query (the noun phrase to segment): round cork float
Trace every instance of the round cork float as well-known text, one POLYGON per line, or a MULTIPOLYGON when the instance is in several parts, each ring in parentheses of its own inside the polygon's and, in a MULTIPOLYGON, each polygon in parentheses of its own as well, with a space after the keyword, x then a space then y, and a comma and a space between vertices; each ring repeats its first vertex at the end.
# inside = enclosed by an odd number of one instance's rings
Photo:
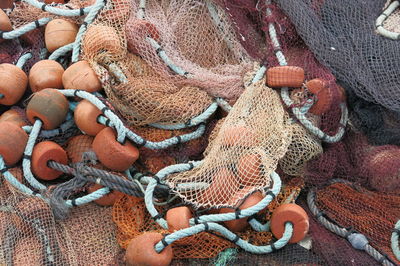
POLYGON ((101 83, 96 74, 87 61, 80 61, 73 64, 66 69, 62 77, 63 86, 66 89, 83 90, 89 92, 95 92, 100 91, 102 87, 101 83))
POLYGON ((33 150, 32 157, 32 171, 34 175, 43 180, 53 180, 57 178, 64 173, 56 170, 49 167, 48 164, 51 160, 65 165, 68 163, 68 159, 67 154, 63 148, 55 142, 49 141, 44 141, 35 145, 33 150))
POLYGON ((306 82, 305 86, 307 87, 308 91, 315 95, 316 99, 316 101, 310 109, 309 112, 314 114, 316 115, 320 115, 326 112, 331 108, 333 100, 333 94, 330 87, 328 87, 326 82, 324 80, 320 79, 313 79, 311 80, 306 82))
MULTIPOLYGON (((224 223, 227 227, 229 229, 234 232, 241 232, 245 230, 248 226, 248 217, 226 221, 224 221, 224 223)), ((244 201, 244 202, 237 207, 239 210, 243 210, 251 207, 255 205, 260 202, 263 198, 261 192, 256 192, 248 196, 244 201)), ((230 213, 235 212, 235 208, 221 208, 220 213, 230 213)), ((241 191, 237 194, 240 195, 244 195, 241 191)))
POLYGON ((45 42, 47 50, 51 53, 61 47, 74 42, 79 29, 76 24, 66 20, 62 19, 54 19, 49 22, 46 26, 45 31, 45 42))
POLYGON ((167 211, 166 215, 166 219, 168 224, 168 228, 170 232, 172 232, 190 227, 189 221, 193 216, 190 209, 185 206, 181 206, 183 207, 176 207, 171 209, 167 211))
POLYGON ((22 128, 15 124, 10 122, 5 121, 0 123, 0 154, 3 158, 6 165, 10 166, 15 164, 21 159, 25 149, 28 140, 28 136, 22 128))
POLYGON ((220 169, 215 173, 213 174, 211 182, 208 188, 201 192, 197 199, 198 202, 205 206, 211 207, 221 205, 228 205, 233 201, 231 201, 235 194, 239 189, 239 183, 232 171, 225 167, 220 169))
POLYGON ((28 84, 28 78, 24 71, 23 71, 18 67, 14 65, 10 64, 0 64, 0 94, 2 94, 2 97, 0 97, 0 105, 8 105, 8 106, 16 104, 20 100, 24 94, 28 84))
POLYGON ((83 42, 83 47, 84 53, 90 57, 106 56, 110 59, 114 59, 119 58, 125 54, 124 48, 121 44, 120 39, 115 29, 111 27, 107 26, 99 25, 91 25, 88 29, 85 35, 83 42))
POLYGON ((238 146, 249 147, 254 146, 257 144, 257 140, 251 129, 245 126, 241 126, 237 125, 239 126, 232 126, 224 129, 222 138, 222 144, 226 146, 238 146))
MULTIPOLYGON (((12 26, 11 22, 9 18, 4 11, 0 9, 0 31, 7 32, 12 30, 12 26)), ((3 41, 5 40, 0 38, 0 44, 3 41)))
POLYGON ((166 266, 170 264, 172 260, 173 256, 173 250, 170 245, 164 248, 165 249, 158 254, 155 250, 155 245, 163 239, 163 235, 159 233, 153 232, 147 232, 135 237, 129 244, 126 250, 125 259, 126 264, 130 266, 139 266, 137 265, 146 266, 166 266))
POLYGON ((288 222, 292 223, 293 227, 293 234, 288 243, 296 243, 300 241, 305 237, 308 232, 309 228, 309 218, 307 214, 302 207, 298 206, 300 205, 289 203, 291 204, 283 204, 276 208, 273 213, 271 219, 270 225, 271 231, 275 237, 279 239, 282 238, 283 234, 285 230, 285 224, 288 222))
POLYGON ((95 136, 102 130, 107 127, 97 122, 98 117, 103 113, 94 105, 86 100, 82 100, 77 106, 74 112, 74 116, 75 122, 79 129, 86 134, 91 136, 95 136))
POLYGON ((139 151, 128 139, 123 145, 117 141, 117 136, 113 129, 107 127, 100 131, 96 136, 93 142, 93 149, 101 163, 108 168, 115 171, 124 171, 131 167, 133 163, 137 160, 139 156, 139 151))
POLYGON ((53 89, 46 89, 34 94, 27 106, 26 111, 27 117, 29 121, 33 124, 36 120, 36 119, 40 119, 43 123, 43 128, 47 130, 55 129, 62 124, 65 120, 69 109, 69 105, 68 101, 64 95, 58 91, 53 89))
POLYGON ((59 89, 63 88, 62 80, 62 76, 64 72, 62 65, 57 62, 53 60, 41 60, 34 64, 30 70, 29 75, 29 85, 32 91, 33 92, 37 92, 47 88, 59 89))
POLYGON ((0 117, 0 122, 6 121, 9 122, 13 123, 20 127, 22 127, 28 125, 28 124, 23 115, 23 114, 13 109, 10 109, 3 113, 0 117))
POLYGON ((241 185, 247 186, 251 186, 261 182, 262 172, 261 166, 262 167, 261 157, 260 155, 256 153, 251 153, 253 154, 246 154, 242 156, 239 160, 237 164, 237 171, 238 175, 241 185))

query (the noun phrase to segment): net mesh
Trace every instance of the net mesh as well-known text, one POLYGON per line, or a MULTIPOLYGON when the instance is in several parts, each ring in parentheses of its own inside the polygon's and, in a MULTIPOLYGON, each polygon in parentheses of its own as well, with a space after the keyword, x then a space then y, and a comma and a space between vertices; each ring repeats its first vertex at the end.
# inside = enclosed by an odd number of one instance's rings
POLYGON ((392 260, 396 261, 390 246, 390 238, 393 227, 399 216, 399 197, 394 195, 378 193, 370 191, 358 186, 353 186, 342 183, 336 183, 322 189, 317 192, 317 207, 326 214, 329 218, 342 227, 348 228, 350 227, 363 234, 368 238, 370 245, 377 249, 384 254, 388 255, 392 260))
MULTIPOLYGON (((236 207, 252 192, 271 187, 270 173, 276 169, 282 179, 283 187, 280 193, 258 217, 264 223, 270 220, 272 212, 283 203, 294 202, 305 184, 318 187, 317 204, 327 217, 344 227, 350 227, 367 236, 372 246, 395 260, 390 247, 390 232, 399 215, 398 194, 400 172, 399 145, 398 58, 399 43, 380 36, 375 27, 375 20, 392 1, 337 1, 329 0, 245 1, 241 0, 223 1, 171 0, 147 1, 141 18, 139 1, 123 0, 109 0, 93 23, 89 24, 82 40, 81 58, 88 61, 100 80, 106 96, 100 99, 122 119, 130 129, 148 141, 156 142, 194 132, 199 126, 178 130, 166 130, 149 127, 151 123, 168 124, 187 123, 204 112, 218 96, 234 106, 228 114, 219 111, 207 121, 205 133, 199 138, 161 150, 139 147, 140 157, 133 167, 140 172, 154 174, 164 167, 193 160, 203 160, 201 166, 187 172, 167 176, 167 183, 179 197, 166 205, 157 208, 164 216, 168 209, 187 203, 196 215, 224 207, 236 207), (304 83, 317 78, 323 80, 329 103, 316 114, 305 114, 311 123, 331 136, 341 128, 339 103, 343 101, 342 86, 346 91, 351 120, 343 140, 334 144, 323 144, 296 120, 290 109, 294 106, 303 107, 310 98, 316 103, 320 95, 314 95, 304 83), (266 77, 251 85, 251 81, 260 65, 270 68, 279 65, 268 23, 274 24, 282 51, 292 72, 294 66, 304 69, 305 79, 289 91, 293 106, 285 107, 277 90, 266 87, 266 77), (320 188, 333 178, 343 178, 357 185, 338 183, 320 188), (194 185, 192 190, 181 190, 180 185, 194 185)), ((0 265, 119 265, 123 263, 123 251, 134 237, 150 231, 168 234, 150 216, 142 199, 112 191, 108 196, 117 198, 114 207, 101 207, 93 203, 72 208, 66 220, 55 219, 50 204, 36 197, 30 197, 18 192, 0 174, 0 265)), ((297 264, 328 265, 347 264, 376 265, 369 256, 352 248, 347 241, 334 235, 312 219, 310 223, 311 249, 292 244, 269 256, 238 255, 236 264, 260 263, 271 265, 292 265, 297 264)), ((45 51, 43 26, 26 34, 18 40, 8 40, 0 43, 0 63, 15 63, 27 51, 34 56, 22 67, 26 74, 34 63, 48 56, 45 51)), ((175 259, 210 258, 235 245, 216 234, 205 232, 172 243, 175 259)), ((91 157, 93 137, 82 135, 74 128, 52 139, 65 147, 71 166, 88 158, 91 166, 109 171, 91 157)), ((81 25, 85 16, 69 17, 56 16, 18 0, 13 10, 8 12, 14 29, 41 18, 62 18, 81 25)), ((237 235, 255 245, 266 245, 275 240, 270 232, 257 232, 249 228, 237 235)), ((381 25, 389 31, 400 32, 398 25, 400 14, 398 8, 381 25)), ((71 0, 57 7, 67 10, 91 6, 95 1, 71 0)), ((22 169, 18 166, 9 170, 18 180, 29 186, 23 176, 22 169)), ((294 81, 287 69, 277 75, 277 81, 294 81)), ((85 195, 91 186, 87 184, 73 191, 74 196, 85 195)), ((45 183, 52 190, 55 183, 69 181, 69 176, 62 176, 58 181, 45 183)), ((71 52, 58 59, 67 67, 70 62, 71 52)), ((27 92, 19 104, 21 108, 31 92, 27 92)), ((110 172, 126 180, 125 174, 110 172)), ((0 113, 9 108, 0 105, 0 113)), ((194 264, 203 262, 189 260, 194 264)))
MULTIPOLYGON (((3 179, 0 185, 0 227, 2 236, 1 240, 0 263, 6 265, 83 265, 88 263, 101 264, 118 264, 118 255, 120 251, 115 234, 116 230, 111 218, 111 208, 106 208, 91 204, 78 208, 73 209, 69 217, 65 220, 56 220, 49 205, 37 197, 29 197, 17 191, 3 179)), ((19 168, 11 171, 22 181, 22 172, 19 168)))
MULTIPOLYGON (((260 80, 252 85, 248 86, 225 119, 208 153, 201 166, 190 171, 168 177, 166 183, 187 201, 198 206, 209 207, 232 206, 249 193, 269 186, 271 181, 269 176, 276 167, 279 159, 286 153, 292 134, 289 127, 287 113, 283 110, 279 95, 274 91, 264 85, 265 80, 260 80), (201 191, 191 190, 179 191, 178 186, 185 183, 192 184, 204 184, 209 187, 201 191)), ((248 79, 253 76, 249 74, 248 79)))
MULTIPOLYGON (((143 199, 130 196, 123 196, 115 204, 113 210, 113 219, 118 229, 117 234, 118 241, 122 248, 126 248, 131 240, 135 237, 146 232, 154 231, 166 234, 170 232, 163 230, 151 217, 147 211, 143 199)), ((203 232, 199 234, 184 238, 172 244, 174 251, 174 258, 178 259, 187 258, 213 258, 220 252, 230 247, 234 247, 234 244, 217 235, 207 232, 203 232)), ((268 221, 274 209, 284 202, 293 202, 300 192, 304 184, 302 178, 293 178, 281 192, 268 207, 261 220, 268 221)), ((256 245, 267 245, 273 238, 271 232, 257 232, 249 228, 245 231, 238 234, 240 237, 256 245)), ((174 206, 172 203, 171 206, 157 207, 159 212, 164 213, 170 208, 174 206)))
POLYGON ((345 1, 276 1, 296 27, 298 33, 319 61, 329 68, 346 91, 348 95, 348 101, 354 123, 360 129, 376 144, 398 144, 398 119, 399 105, 397 97, 399 82, 396 72, 399 67, 397 58, 398 56, 399 42, 388 39, 376 33, 375 28, 375 21, 382 12, 386 1, 364 2, 360 1, 349 3, 345 1))

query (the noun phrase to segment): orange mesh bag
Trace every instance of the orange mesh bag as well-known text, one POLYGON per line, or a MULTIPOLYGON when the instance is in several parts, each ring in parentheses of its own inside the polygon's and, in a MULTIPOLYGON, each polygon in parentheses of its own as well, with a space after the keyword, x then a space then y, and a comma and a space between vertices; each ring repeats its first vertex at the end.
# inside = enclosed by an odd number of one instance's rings
POLYGON ((379 251, 380 253, 385 254, 393 261, 398 263, 391 249, 391 232, 400 215, 400 197, 397 195, 379 193, 367 190, 351 183, 335 183, 327 187, 319 190, 316 192, 316 204, 325 216, 339 226, 346 228, 350 228, 366 236, 370 245, 379 251))
MULTIPOLYGON (((284 110, 277 92, 265 86, 265 78, 253 84, 248 86, 245 91, 238 100, 226 118, 216 138, 211 142, 212 146, 201 165, 193 170, 170 176, 166 180, 168 185, 181 197, 186 201, 199 207, 210 207, 233 206, 241 199, 253 191, 270 186, 270 174, 276 169, 278 162, 286 153, 291 140, 292 134, 287 114, 284 110), (196 190, 179 190, 179 185, 185 183, 206 184, 208 189, 196 190), (247 187, 243 195, 235 196, 242 187, 247 187)), ((248 83, 255 73, 249 73, 244 83, 248 83)))

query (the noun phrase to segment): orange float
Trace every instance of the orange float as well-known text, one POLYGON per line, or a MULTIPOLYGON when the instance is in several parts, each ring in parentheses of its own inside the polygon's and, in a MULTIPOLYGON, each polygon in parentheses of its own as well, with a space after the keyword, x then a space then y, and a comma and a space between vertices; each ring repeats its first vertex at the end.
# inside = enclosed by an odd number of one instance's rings
MULTIPOLYGON (((239 232, 244 231, 247 227, 249 225, 247 221, 249 217, 246 217, 234 220, 224 221, 224 223, 227 227, 229 229, 234 232, 239 232)), ((242 204, 240 204, 237 208, 241 210, 249 208, 255 205, 260 202, 263 198, 261 192, 255 192, 247 197, 242 204)), ((235 208, 221 208, 220 213, 230 213, 235 212, 235 208)), ((241 190, 236 197, 243 194, 241 190)))
POLYGON ((166 219, 168 224, 168 228, 170 232, 172 232, 190 227, 189 221, 193 216, 190 209, 185 206, 181 206, 183 207, 176 207, 168 210, 166 214, 166 219))
POLYGON ((98 117, 103 114, 102 113, 97 107, 88 101, 86 100, 82 100, 77 106, 74 112, 74 116, 75 122, 79 129, 86 134, 90 135, 91 136, 96 136, 99 132, 105 128, 107 127, 97 122, 98 117))
POLYGON ((34 175, 43 180, 53 180, 57 178, 64 173, 56 170, 49 167, 48 164, 51 160, 65 165, 68 161, 67 155, 65 151, 61 146, 54 142, 50 141, 43 141, 34 146, 32 154, 32 158, 31 162, 32 166, 32 171, 34 175))
POLYGON ((240 146, 249 147, 254 146, 257 144, 257 140, 254 135, 252 131, 248 127, 244 126, 231 126, 233 127, 226 128, 224 129, 222 139, 222 144, 226 146, 240 146))
POLYGON ((218 172, 213 175, 213 178, 208 188, 203 191, 198 197, 198 202, 207 206, 227 205, 231 202, 230 200, 234 197, 235 193, 239 190, 239 183, 237 179, 233 173, 227 168, 221 168, 218 172))
POLYGON ((26 110, 26 114, 29 121, 33 124, 37 120, 35 119, 40 119, 43 123, 42 127, 47 130, 55 129, 64 122, 69 109, 69 105, 68 101, 64 95, 58 91, 53 89, 46 89, 34 94, 27 106, 26 110))
POLYGON ((305 73, 303 69, 299 67, 293 66, 278 66, 276 67, 272 67, 267 70, 266 79, 267 86, 272 88, 291 87, 301 87, 304 81, 305 77, 305 73))
POLYGON ((100 25, 91 25, 88 29, 85 35, 83 42, 83 49, 86 54, 94 57, 105 53, 111 58, 115 57, 119 57, 125 54, 125 52, 118 35, 115 29, 112 27, 100 25))
POLYGON ((23 71, 18 67, 14 65, 4 63, 6 64, 0 64, 0 94, 4 95, 0 100, 0 104, 7 105, 13 105, 17 103, 21 99, 25 92, 28 84, 28 78, 24 71, 23 71))
POLYGON ((283 234, 285 230, 285 224, 288 222, 292 223, 293 227, 293 234, 288 243, 296 243, 300 241, 305 237, 308 232, 309 228, 309 219, 307 214, 302 207, 296 204, 288 203, 290 204, 283 204, 276 208, 272 214, 270 225, 271 231, 276 238, 282 238, 283 234))
POLYGON ((128 139, 124 144, 118 143, 116 134, 113 129, 107 127, 100 131, 96 136, 93 142, 93 149, 101 163, 108 168, 115 171, 124 171, 131 167, 133 163, 137 160, 139 156, 139 151, 128 139))
MULTIPOLYGON (((12 26, 11 22, 9 18, 4 11, 0 9, 0 31, 7 32, 12 30, 12 26)), ((4 42, 4 39, 0 39, 0 44, 3 40, 4 42)))
POLYGON ((6 165, 10 166, 15 164, 21 159, 25 149, 28 140, 28 136, 22 128, 15 124, 10 122, 5 121, 0 123, 0 154, 3 158, 6 165))
POLYGON ((321 79, 313 79, 311 80, 306 82, 305 86, 307 87, 308 91, 315 95, 315 96, 317 100, 310 109, 309 112, 314 114, 316 115, 320 115, 328 111, 331 107, 333 100, 333 95, 330 87, 328 86, 327 85, 325 81, 321 79))
POLYGON ((155 250, 155 245, 163 239, 163 235, 159 233, 151 232, 147 232, 134 238, 129 244, 126 250, 125 259, 126 264, 132 266, 166 266, 170 264, 172 260, 173 256, 173 251, 170 245, 166 247, 159 254, 155 250))
POLYGON ((254 185, 255 183, 259 183, 261 178, 262 173, 261 165, 262 167, 261 156, 258 154, 255 153, 251 154, 246 154, 242 156, 239 160, 237 164, 237 171, 238 175, 241 185, 248 186, 254 185))
POLYGON ((10 109, 3 113, 0 117, 0 122, 5 121, 13 123, 20 127, 22 127, 28 125, 27 121, 25 119, 22 114, 17 111, 13 109, 10 109))
POLYGON ((61 89, 63 88, 62 80, 62 76, 64 72, 62 65, 57 62, 53 60, 41 60, 34 64, 30 70, 29 75, 29 84, 32 92, 37 92, 46 88, 61 89))
POLYGON ((60 19, 53 19, 46 25, 45 32, 45 42, 47 50, 51 53, 61 47, 74 42, 79 29, 76 24, 66 20, 60 19))
POLYGON ((96 74, 87 61, 80 61, 73 64, 66 69, 62 77, 63 85, 65 89, 83 90, 94 93, 92 92, 100 91, 102 87, 101 83, 96 74))

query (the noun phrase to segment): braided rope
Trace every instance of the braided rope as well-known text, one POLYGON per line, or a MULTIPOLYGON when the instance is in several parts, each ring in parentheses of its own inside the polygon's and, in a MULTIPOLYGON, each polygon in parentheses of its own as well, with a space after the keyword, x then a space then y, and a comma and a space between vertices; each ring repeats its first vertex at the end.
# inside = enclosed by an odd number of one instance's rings
POLYGON ((363 235, 359 233, 355 233, 344 228, 340 227, 324 217, 324 215, 317 207, 315 202, 316 200, 316 195, 315 190, 310 190, 307 196, 307 201, 309 209, 316 218, 318 222, 319 222, 326 228, 330 231, 338 235, 343 238, 347 239, 354 248, 364 251, 371 256, 377 261, 381 263, 386 266, 392 266, 394 265, 387 257, 383 255, 377 250, 370 245, 369 244, 367 238, 363 235))
POLYGON ((11 31, 5 32, 1 32, 0 30, 0 39, 14 39, 19 37, 25 34, 26 33, 31 31, 46 24, 52 20, 51 18, 42 18, 34 22, 29 23, 17 29, 11 31))
POLYGON ((107 0, 96 0, 95 4, 93 5, 88 14, 85 18, 83 23, 80 27, 73 45, 72 59, 71 60, 73 63, 78 61, 79 59, 79 53, 81 45, 81 41, 83 36, 87 29, 88 25, 90 25, 94 20, 98 14, 103 8, 105 5, 107 0))
POLYGON ((48 59, 51 60, 56 60, 61 57, 66 55, 69 52, 73 50, 74 43, 70 43, 57 49, 50 55, 48 59))
POLYGON ((32 58, 32 53, 27 53, 23 55, 18 59, 18 60, 16 64, 16 66, 22 69, 25 64, 28 60, 32 58))
POLYGON ((22 1, 27 3, 46 12, 50 13, 54 15, 63 16, 82 16, 88 14, 91 9, 94 6, 91 6, 79 9, 63 9, 51 6, 36 0, 22 0, 22 1))
MULTIPOLYGON (((323 141, 330 143, 334 143, 339 141, 343 136, 345 132, 345 128, 344 128, 348 121, 348 112, 347 107, 345 103, 340 103, 341 112, 340 127, 335 135, 333 136, 328 135, 312 124, 305 115, 305 112, 300 108, 293 106, 293 102, 289 95, 289 91, 288 87, 283 87, 281 90, 281 97, 287 107, 291 108, 293 113, 300 123, 311 133, 323 141)), ((287 62, 285 57, 281 49, 274 23, 270 22, 268 25, 268 32, 274 48, 276 50, 275 54, 281 66, 287 66, 287 62)), ((272 10, 269 8, 266 9, 267 17, 272 16, 272 10)), ((271 4, 271 0, 267 0, 266 5, 271 4)))
POLYGON ((376 20, 375 26, 378 33, 383 36, 394 40, 399 40, 400 38, 400 33, 390 31, 384 28, 383 25, 384 21, 400 6, 400 2, 397 0, 395 0, 388 6, 376 20))
POLYGON ((189 222, 192 226, 197 223, 210 222, 219 222, 232 220, 244 218, 249 217, 257 213, 269 205, 272 200, 278 195, 281 189, 281 179, 277 173, 273 171, 270 176, 273 182, 273 187, 261 201, 254 205, 248 208, 240 210, 238 214, 237 212, 218 214, 205 215, 195 218, 197 219, 191 218, 189 222))
POLYGON ((398 220, 392 233, 391 238, 391 244, 392 250, 397 259, 400 261, 400 252, 399 243, 400 225, 400 220, 398 220))
POLYGON ((266 254, 282 248, 288 243, 293 234, 293 225, 289 222, 285 224, 285 230, 282 237, 271 245, 261 246, 257 246, 250 243, 242 239, 236 234, 227 229, 223 226, 216 223, 211 222, 209 223, 204 223, 200 224, 187 228, 179 230, 167 235, 164 239, 156 244, 155 247, 156 252, 160 253, 165 247, 180 239, 202 232, 207 231, 215 231, 221 234, 223 237, 237 245, 246 251, 255 254, 266 254))

